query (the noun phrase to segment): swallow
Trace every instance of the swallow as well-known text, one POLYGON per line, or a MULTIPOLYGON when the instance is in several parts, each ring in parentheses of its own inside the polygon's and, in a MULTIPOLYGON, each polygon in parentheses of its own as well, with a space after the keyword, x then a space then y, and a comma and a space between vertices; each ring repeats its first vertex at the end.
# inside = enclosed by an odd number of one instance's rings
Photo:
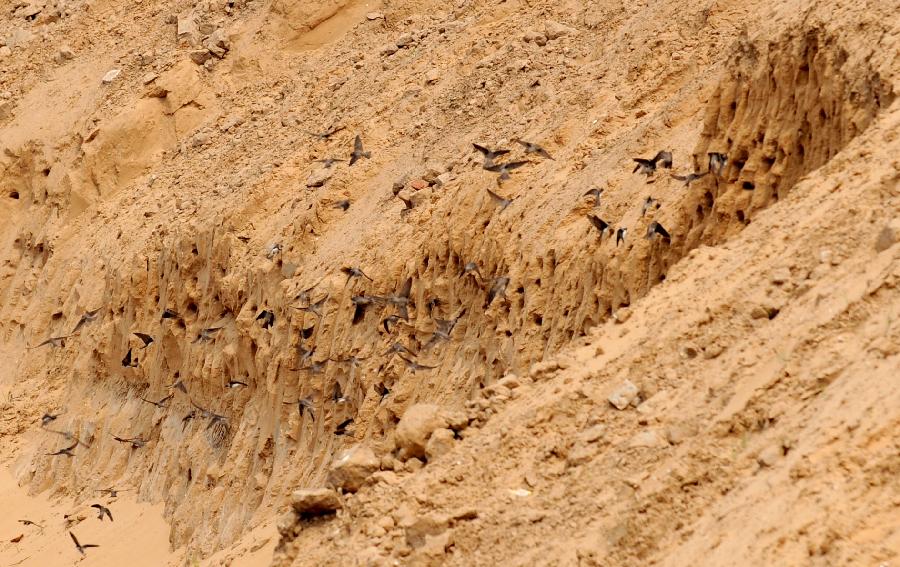
POLYGON ((112 518, 111 512, 108 507, 106 507, 101 504, 94 504, 90 507, 98 509, 98 519, 103 521, 104 515, 108 516, 111 522, 113 521, 113 516, 112 518))
POLYGON ((501 164, 497 164, 483 168, 494 173, 499 173, 497 180, 498 185, 503 181, 510 179, 510 175, 509 172, 513 170, 521 167, 529 163, 528 161, 518 161, 514 162, 509 162, 501 164))
POLYGON ((343 395, 340 385, 340 383, 336 381, 334 386, 332 399, 335 404, 345 403, 349 400, 343 395))
POLYGON ((362 295, 351 296, 351 300, 354 305, 354 312, 351 324, 356 325, 364 319, 367 308, 377 302, 374 297, 362 295))
POLYGON ((108 488, 106 489, 101 489, 98 491, 102 494, 106 494, 112 498, 116 498, 119 492, 128 491, 133 489, 122 489, 108 488))
POLYGON ((322 309, 329 297, 326 293, 326 295, 320 299, 316 302, 304 307, 294 307, 297 309, 303 311, 309 312, 314 314, 321 318, 323 317, 322 309))
POLYGON ((399 354, 398 353, 398 357, 404 362, 406 366, 414 372, 420 370, 426 370, 438 368, 435 366, 429 366, 420 364, 405 357, 399 354))
POLYGON ((44 529, 44 526, 30 520, 25 519, 21 519, 17 521, 25 526, 33 525, 37 527, 42 530, 44 529))
POLYGON ((235 389, 241 387, 246 387, 249 385, 248 384, 244 382, 231 379, 227 383, 224 387, 231 389, 235 389))
POLYGON ((483 168, 486 169, 495 165, 493 160, 499 156, 507 154, 510 150, 506 149, 492 150, 486 147, 473 143, 474 149, 481 153, 484 157, 483 168))
POLYGON ((301 419, 305 411, 308 412, 312 420, 315 421, 315 416, 313 403, 310 399, 306 398, 302 398, 294 402, 282 402, 286 405, 290 405, 297 404, 298 409, 301 419))
POLYGON ((645 200, 642 207, 642 217, 644 217, 648 210, 655 206, 659 210, 660 205, 658 200, 653 198, 652 196, 648 196, 645 200))
POLYGON ((78 444, 90 449, 90 444, 82 442, 78 437, 70 432, 66 431, 60 431, 49 429, 45 429, 45 431, 61 435, 65 439, 68 441, 74 441, 78 444))
POLYGON ((190 404, 200 412, 202 417, 207 418, 211 420, 228 420, 224 415, 220 415, 213 412, 205 409, 194 403, 192 399, 190 404))
POLYGON ((661 149, 652 159, 636 158, 632 158, 637 164, 632 173, 638 172, 645 175, 649 175, 656 171, 658 165, 668 169, 672 167, 672 153, 661 149))
POLYGON ((156 402, 140 397, 141 400, 147 403, 155 406, 162 409, 166 409, 166 402, 167 402, 174 397, 174 393, 167 396, 156 402))
POLYGON ((57 414, 52 414, 48 412, 41 417, 41 426, 46 427, 50 423, 55 420, 65 412, 61 412, 57 414))
POLYGON ((177 389, 183 392, 184 394, 188 394, 187 388, 182 379, 178 379, 177 381, 172 384, 168 386, 168 388, 173 389, 177 389))
POLYGON ((393 325, 398 324, 402 319, 398 314, 394 314, 382 319, 381 323, 386 333, 391 333, 390 326, 393 325))
POLYGON ((449 340, 451 334, 458 322, 466 313, 466 309, 464 307, 452 320, 434 319, 436 327, 424 348, 426 350, 432 347, 433 345, 442 340, 449 340))
POLYGON ((381 355, 390 357, 396 354, 404 353, 410 356, 417 356, 416 354, 402 344, 398 342, 394 342, 389 349, 381 355))
POLYGON ((627 228, 623 227, 619 227, 616 232, 616 246, 618 247, 620 243, 624 243, 627 233, 627 228))
POLYGON ((502 197, 488 188, 487 187, 487 191, 491 198, 494 203, 500 207, 501 212, 506 208, 513 202, 514 198, 507 199, 502 197))
POLYGON ((283 251, 283 246, 279 243, 272 243, 267 246, 264 251, 267 259, 272 259, 283 251))
POLYGON ((347 432, 347 427, 353 424, 353 418, 348 418, 338 424, 335 430, 334 435, 345 435, 347 432))
POLYGON ((212 327, 210 328, 202 329, 198 334, 196 339, 193 341, 194 343, 201 342, 208 342, 214 340, 215 336, 223 327, 212 327))
POLYGON ((345 198, 344 200, 340 200, 333 203, 332 206, 333 208, 340 209, 344 211, 348 210, 350 208, 351 202, 345 198))
POLYGON ((34 349, 48 344, 54 347, 65 347, 65 339, 70 337, 67 335, 63 335, 65 336, 51 337, 38 344, 33 346, 27 347, 27 349, 34 349))
POLYGON ((268 310, 263 310, 256 316, 255 321, 262 321, 261 325, 263 329, 269 328, 274 324, 275 320, 275 316, 273 312, 268 310))
POLYGON ((76 442, 70 446, 59 450, 55 452, 51 453, 46 454, 52 456, 60 455, 64 455, 70 457, 74 457, 73 451, 78 445, 79 443, 76 439, 76 442))
POLYGON ((398 316, 405 320, 409 320, 408 311, 409 299, 411 292, 412 278, 408 277, 405 281, 399 292, 388 296, 385 299, 388 303, 394 306, 398 309, 398 316))
POLYGON ((426 310, 429 317, 432 316, 434 310, 442 305, 442 301, 436 297, 429 299, 426 303, 426 310))
POLYGON ((474 278, 477 274, 479 286, 483 282, 483 278, 477 265, 475 262, 468 262, 463 268, 463 269, 459 277, 463 277, 470 273, 474 278))
POLYGON ((333 127, 332 129, 322 133, 318 133, 307 131, 308 134, 316 138, 323 140, 328 140, 332 135, 345 129, 344 126, 333 127))
POLYGON ((595 215, 587 215, 588 219, 595 228, 599 231, 601 240, 611 229, 610 225, 605 221, 601 219, 595 215))
POLYGON ((166 308, 161 315, 161 319, 180 319, 181 317, 176 311, 172 309, 166 308))
POLYGON ((692 182, 703 177, 709 173, 709 171, 701 173, 697 172, 693 172, 689 174, 685 175, 680 175, 672 174, 671 177, 676 180, 684 182, 685 187, 689 187, 692 182))
POLYGON ((535 143, 529 142, 516 138, 512 140, 523 146, 525 154, 536 154, 543 158, 554 160, 554 158, 542 147, 535 143))
POLYGON ((510 277, 502 276, 494 279, 488 292, 485 305, 485 310, 489 307, 495 298, 499 296, 505 297, 505 291, 510 281, 510 277))
POLYGON ((341 163, 347 160, 336 158, 325 158, 323 159, 318 159, 314 162, 322 163, 324 168, 328 169, 332 167, 336 163, 341 163))
POLYGON ((728 160, 726 154, 715 152, 708 152, 708 172, 712 172, 715 177, 721 177, 728 160))
POLYGON ((373 385, 374 390, 380 397, 379 404, 383 402, 383 401, 390 393, 390 391, 383 382, 373 385))
POLYGON ((144 346, 140 348, 147 348, 150 344, 154 342, 154 338, 148 334, 143 333, 139 332, 134 332, 133 334, 142 341, 144 346))
POLYGON ((347 275, 347 281, 355 277, 364 277, 369 280, 374 282, 374 280, 363 272, 360 268, 354 267, 342 267, 341 272, 347 275))
POLYGON ((132 350, 133 349, 129 348, 125 356, 122 360, 121 363, 123 367, 138 367, 138 358, 132 358, 132 350))
POLYGON ((656 235, 661 236, 666 242, 671 242, 671 237, 667 230, 657 221, 654 221, 649 224, 647 229, 646 238, 651 239, 656 235))
POLYGON ((351 154, 349 165, 351 166, 355 163, 361 158, 370 158, 372 152, 364 151, 362 141, 360 136, 356 135, 354 142, 354 148, 351 154))
POLYGON ((85 556, 85 550, 89 548, 96 548, 100 546, 96 544, 80 544, 78 540, 74 534, 70 531, 68 532, 76 547, 79 553, 83 556, 85 556))
POLYGON ((585 197, 589 197, 587 196, 593 197, 594 201, 594 208, 598 207, 600 203, 602 194, 604 190, 600 188, 591 188, 581 196, 585 197))
POLYGON ((97 319, 99 315, 101 308, 97 308, 97 309, 90 311, 85 312, 81 317, 71 333, 70 332, 70 336, 78 332, 84 325, 97 319))
POLYGON ((146 441, 139 437, 129 438, 121 438, 115 435, 111 436, 118 442, 131 444, 133 450, 145 446, 146 441))

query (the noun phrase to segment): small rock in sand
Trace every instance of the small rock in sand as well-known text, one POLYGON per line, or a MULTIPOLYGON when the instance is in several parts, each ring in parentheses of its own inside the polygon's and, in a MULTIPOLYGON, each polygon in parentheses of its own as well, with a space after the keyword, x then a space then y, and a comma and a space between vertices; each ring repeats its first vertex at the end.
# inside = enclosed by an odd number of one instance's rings
POLYGON ((875 251, 880 252, 886 250, 895 244, 900 236, 900 218, 892 220, 882 228, 877 237, 875 243, 875 251))
POLYGON ((452 450, 454 444, 455 434, 449 429, 439 428, 432 433, 425 447, 425 453, 429 462, 447 453, 452 450))
POLYGON ((121 74, 121 70, 117 69, 113 69, 109 71, 102 77, 101 82, 105 84, 110 84, 121 74))
POLYGON ((305 489, 294 491, 291 499, 294 510, 302 517, 311 517, 333 513, 342 507, 338 493, 332 489, 324 488, 319 488, 315 489, 305 489))
POLYGON ((305 185, 310 188, 321 187, 329 179, 334 175, 334 168, 319 167, 318 169, 312 171, 305 185))
POLYGON ((332 465, 328 474, 328 483, 349 492, 357 492, 369 476, 380 469, 380 461, 372 449, 366 446, 357 445, 342 453, 332 465))
POLYGON ((625 382, 609 395, 608 400, 614 407, 620 410, 624 410, 637 400, 640 392, 637 386, 629 380, 625 380, 625 382))

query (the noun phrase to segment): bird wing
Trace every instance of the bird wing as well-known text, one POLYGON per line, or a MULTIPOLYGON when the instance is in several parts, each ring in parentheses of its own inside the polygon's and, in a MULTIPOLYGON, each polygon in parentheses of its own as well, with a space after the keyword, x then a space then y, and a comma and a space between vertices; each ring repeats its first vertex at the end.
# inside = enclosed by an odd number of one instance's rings
POLYGON ((508 171, 521 167, 529 163, 531 163, 527 161, 520 161, 516 162, 512 162, 504 164, 505 169, 508 171))
POLYGON ((495 202, 500 203, 504 203, 506 200, 488 188, 486 188, 487 191, 490 196, 495 202))
POLYGON ((361 153, 363 150, 363 146, 361 138, 358 134, 354 140, 354 152, 357 153, 355 152, 361 153))
POLYGON ((488 166, 483 169, 485 169, 492 172, 500 172, 503 167, 507 164, 493 164, 495 165, 488 166))
POLYGON ((69 530, 69 534, 71 538, 77 547, 81 548, 82 547, 78 541, 75 535, 70 531, 69 530))
POLYGON ((597 228, 601 233, 601 234, 609 227, 608 223, 604 221, 598 217, 594 215, 589 215, 587 217, 593 226, 597 228))
POLYGON ((671 239, 670 235, 666 229, 659 223, 657 221, 655 228, 655 232, 659 234, 665 238, 666 239, 671 239))
POLYGON ((486 156, 491 155, 493 152, 487 148, 478 144, 472 143, 474 144, 472 144, 475 150, 486 156))
POLYGON ((138 337, 138 338, 144 342, 145 346, 147 346, 154 341, 153 337, 147 334, 138 332, 134 332, 133 334, 138 337))
POLYGON ((690 176, 686 176, 674 174, 672 174, 671 177, 677 180, 682 181, 688 181, 690 176))
POLYGON ((673 160, 671 152, 663 150, 660 150, 654 157, 652 161, 655 163, 660 162, 663 167, 670 168, 673 160))

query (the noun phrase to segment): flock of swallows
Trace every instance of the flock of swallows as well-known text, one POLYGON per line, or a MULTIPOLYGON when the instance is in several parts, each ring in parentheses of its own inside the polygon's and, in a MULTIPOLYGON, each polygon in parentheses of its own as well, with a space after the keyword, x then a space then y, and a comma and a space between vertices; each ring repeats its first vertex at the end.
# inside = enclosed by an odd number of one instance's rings
MULTIPOLYGON (((351 297, 353 308, 352 325, 361 324, 371 306, 393 306, 395 312, 380 320, 385 333, 391 335, 391 329, 401 324, 409 325, 409 312, 412 278, 407 278, 398 292, 387 295, 366 295, 364 291, 351 297)), ((418 351, 427 351, 437 343, 447 340, 466 310, 462 308, 448 320, 434 316, 434 311, 444 305, 439 298, 430 298, 425 307, 435 326, 427 342, 416 350, 396 341, 382 354, 390 358, 396 355, 412 372, 437 368, 417 362, 418 351)), ((315 347, 307 349, 303 345, 303 339, 309 339, 315 330, 315 326, 301 329, 298 350, 301 367, 292 369, 317 374, 323 372, 328 362, 347 364, 354 370, 363 359, 355 354, 343 357, 314 360, 315 347)), ((511 152, 507 149, 493 150, 478 144, 472 145, 483 157, 482 169, 498 174, 497 185, 510 178, 510 172, 532 162, 526 160, 495 162, 497 158, 511 152)), ((504 297, 510 278, 504 275, 493 278, 488 287, 476 262, 468 262, 458 276, 472 278, 478 286, 487 289, 485 309, 498 297, 504 297)), ((711 173, 719 179, 727 163, 727 155, 712 151, 708 156, 708 171, 671 176, 689 187, 692 182, 711 173)), ((672 169, 672 153, 662 150, 652 158, 633 158, 636 165, 632 172, 652 176, 659 168, 672 169)), ((30 349, 46 345, 61 347, 85 325, 100 317, 100 308, 84 313, 70 334, 48 338, 30 349)), ((322 319, 329 294, 313 302, 309 295, 315 285, 298 295, 306 304, 294 308, 322 319)), ((316 160, 328 168, 339 162, 348 161, 351 166, 362 158, 371 158, 371 152, 365 151, 360 136, 356 135, 349 160, 330 158, 316 160)), ((199 406, 191 400, 192 409, 182 420, 185 425, 199 414, 209 420, 208 429, 225 422, 227 418, 199 406)), ((297 406, 301 419, 305 412, 315 421, 314 400, 308 397, 282 403, 297 406)), ((525 153, 552 160, 552 156, 538 144, 514 138, 523 148, 525 153)), ((71 433, 49 430, 62 435, 74 443, 48 455, 74 456, 73 452, 82 442, 71 433)), ((671 242, 671 236, 659 222, 654 220, 647 227, 646 238, 661 237, 666 242, 671 242)), ((614 230, 610 224, 596 215, 588 213, 587 218, 599 232, 601 240, 614 230)), ((347 277, 347 284, 353 279, 375 281, 358 267, 346 266, 340 269, 347 277)), ((222 326, 200 329, 193 343, 214 341, 222 326)), ((271 328, 275 322, 275 313, 264 309, 255 318, 263 328, 271 328)), ((502 212, 513 201, 487 188, 488 194, 502 212)), ((142 447, 148 442, 141 437, 125 438, 113 435, 116 441, 128 444, 135 450, 142 447)), ((339 382, 335 379, 332 400, 335 404, 347 403, 339 382)), ((122 360, 122 367, 138 367, 138 360, 130 347, 122 360)), ((393 195, 403 201, 405 206, 401 214, 414 208, 415 202, 398 194, 401 187, 394 186, 393 195)), ((603 189, 593 187, 582 196, 594 198, 594 208, 599 206, 603 189)), ((348 417, 336 426, 335 435, 344 435, 354 419, 348 417)), ((140 399, 159 408, 166 409, 166 403, 174 397, 174 391, 159 401, 140 399)), ((642 217, 653 207, 659 208, 658 200, 647 196, 642 209, 642 217)), ((146 349, 155 339, 147 333, 133 332, 146 349)), ((625 241, 628 229, 623 226, 616 229, 616 247, 625 241)), ((266 256, 271 259, 283 250, 277 242, 266 249, 266 256)), ((323 133, 309 133, 325 141, 344 127, 338 127, 323 133)), ((98 546, 93 544, 80 544, 74 534, 69 532, 78 551, 83 555, 86 548, 98 546)), ((178 312, 166 308, 160 319, 182 319, 178 312)), ((62 414, 46 413, 41 419, 43 428, 62 414)), ((225 384, 226 388, 248 387, 247 382, 231 379, 225 384)), ((382 382, 374 386, 383 401, 390 391, 382 382)), ((105 513, 112 520, 110 509, 95 503, 101 521, 105 513)), ((178 380, 169 387, 188 393, 183 380, 178 380)), ((350 200, 335 202, 335 208, 349 209, 350 200)), ((104 489, 106 493, 116 496, 116 489, 104 489)), ((27 520, 20 520, 24 525, 37 524, 27 520)))

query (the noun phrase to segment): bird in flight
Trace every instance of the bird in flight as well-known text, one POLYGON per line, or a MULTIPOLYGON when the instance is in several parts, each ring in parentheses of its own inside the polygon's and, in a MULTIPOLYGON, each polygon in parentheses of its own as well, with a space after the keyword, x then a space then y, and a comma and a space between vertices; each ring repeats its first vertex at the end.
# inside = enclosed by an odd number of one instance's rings
POLYGON ((626 238, 627 232, 627 227, 619 227, 616 232, 616 246, 618 247, 620 243, 624 243, 626 238))
POLYGON ((514 198, 506 198, 502 197, 487 187, 487 191, 491 198, 494 203, 500 207, 501 212, 506 208, 513 202, 514 198))
POLYGON ((350 166, 354 165, 360 158, 367 158, 367 159, 371 157, 371 152, 367 151, 364 151, 362 141, 360 136, 356 135, 354 142, 354 146, 349 163, 350 166))
POLYGON ((429 366, 421 364, 407 358, 402 355, 398 354, 398 357, 403 361, 407 368, 411 369, 414 372, 420 370, 428 370, 438 368, 435 366, 429 366))
POLYGON ((138 367, 138 359, 132 357, 132 348, 129 348, 126 354, 122 359, 121 363, 123 367, 138 367))
POLYGON ((341 272, 347 275, 347 281, 355 277, 363 277, 371 281, 375 281, 363 272, 360 268, 356 267, 342 267, 341 272))
POLYGON ((611 229, 610 224, 595 215, 587 215, 588 219, 595 228, 599 231, 601 240, 611 229))
POLYGON ((275 321, 275 316, 273 312, 269 310, 262 310, 257 316, 255 320, 263 322, 261 324, 264 329, 271 327, 275 321))
POLYGON ((321 133, 317 133, 309 131, 307 131, 308 134, 316 138, 323 140, 328 140, 332 135, 345 129, 345 126, 338 126, 331 129, 321 133))
POLYGON ((591 188, 581 196, 585 197, 589 196, 594 198, 594 208, 598 207, 601 201, 601 197, 604 189, 598 188, 591 188))
POLYGON ((286 405, 290 405, 297 404, 299 413, 301 418, 303 417, 304 411, 308 412, 312 420, 315 421, 315 415, 314 411, 313 402, 308 398, 302 398, 294 402, 282 402, 286 405))
POLYGON ((671 237, 667 230, 657 221, 654 221, 649 224, 647 229, 646 238, 651 239, 657 235, 661 236, 666 242, 671 242, 671 237))
POLYGON ((532 142, 528 142, 517 138, 512 139, 524 147, 524 152, 527 154, 534 154, 538 155, 543 158, 554 160, 554 159, 544 148, 537 144, 532 142))
POLYGON ((658 165, 668 169, 672 167, 672 153, 661 149, 652 159, 638 158, 632 158, 637 164, 632 172, 638 172, 645 175, 649 175, 656 171, 658 165))
POLYGON ((485 305, 485 310, 489 307, 495 298, 499 296, 505 297, 505 292, 510 280, 510 278, 506 276, 502 276, 494 279, 488 292, 485 305))
POLYGON ((718 178, 722 176, 722 172, 727 164, 728 159, 726 154, 717 152, 708 152, 708 172, 712 172, 714 176, 718 178))
POLYGON ((108 494, 112 498, 116 498, 118 493, 118 492, 122 492, 131 490, 133 489, 122 489, 108 488, 106 489, 101 489, 98 491, 102 494, 108 494))
POLYGON ((408 311, 409 299, 411 294, 412 278, 408 277, 405 281, 399 292, 388 296, 384 298, 386 302, 396 307, 398 312, 399 317, 405 320, 409 320, 408 311))
POLYGON ((246 387, 249 385, 246 383, 241 381, 230 379, 225 386, 225 387, 229 389, 234 389, 242 387, 246 387))
POLYGON ((312 313, 321 318, 323 317, 322 309, 329 297, 327 293, 326 295, 317 301, 306 306, 298 307, 294 307, 297 309, 303 311, 312 313))
POLYGON ((70 457, 74 457, 73 450, 78 446, 79 442, 76 440, 71 446, 64 448, 52 453, 47 453, 47 455, 53 456, 60 455, 64 455, 70 457))
POLYGON ((686 187, 689 187, 692 182, 705 176, 709 173, 709 171, 701 173, 699 172, 693 172, 686 175, 682 175, 672 174, 671 177, 679 181, 682 181, 686 187))
POLYGON ((483 168, 486 169, 495 165, 493 160, 502 155, 509 153, 510 150, 506 149, 492 150, 484 146, 473 143, 474 149, 481 153, 484 157, 483 168))
POLYGON ((436 327, 428 341, 424 346, 424 350, 427 350, 440 341, 450 339, 450 335, 460 319, 466 314, 466 308, 463 308, 453 319, 447 320, 436 318, 434 320, 436 327))
POLYGON ((140 397, 141 400, 149 404, 151 404, 159 408, 164 409, 166 408, 166 402, 167 402, 174 397, 174 393, 167 396, 156 402, 140 397))
POLYGON ((46 427, 50 423, 55 420, 65 412, 61 412, 57 414, 53 414, 48 412, 41 417, 41 426, 46 427))
POLYGON ((475 262, 469 262, 464 265, 463 269, 459 277, 463 277, 470 274, 473 278, 477 275, 479 285, 483 282, 483 278, 477 265, 475 262))
POLYGON ((101 504, 94 504, 90 507, 98 509, 98 519, 103 521, 104 515, 108 516, 112 523, 113 519, 111 512, 108 507, 104 506, 101 504))
POLYGON ((330 158, 318 159, 314 161, 323 164, 323 167, 327 169, 332 167, 336 163, 341 163, 347 161, 343 159, 337 158, 328 157, 330 158))
POLYGON ((173 309, 165 308, 161 316, 161 319, 178 319, 182 317, 173 309))
POLYGON ((208 342, 214 340, 215 336, 223 327, 211 327, 203 329, 198 333, 197 338, 193 341, 194 343, 201 342, 208 342))
POLYGON ((497 180, 498 185, 504 181, 510 179, 510 175, 509 172, 513 170, 521 167, 529 163, 528 161, 517 161, 513 162, 498 164, 483 168, 489 171, 500 174, 497 180))
POLYGON ((344 435, 348 432, 347 429, 353 422, 353 418, 348 418, 343 421, 337 425, 334 434, 337 435, 344 435))
POLYGON ((350 200, 344 199, 345 200, 340 200, 333 203, 332 206, 333 208, 340 209, 344 211, 348 210, 350 208, 351 204, 350 200))
POLYGON ((27 349, 34 349, 48 344, 54 347, 65 347, 65 339, 69 337, 69 335, 62 335, 64 336, 52 337, 47 339, 36 345, 27 347, 27 349))
POLYGON ((655 206, 659 210, 660 205, 658 200, 653 198, 652 196, 648 196, 645 200, 642 207, 642 212, 641 216, 644 217, 648 210, 649 210, 655 206))
POLYGON ((139 437, 129 438, 121 438, 115 435, 111 436, 118 442, 131 444, 133 450, 145 446, 146 441, 139 437))
POLYGON ((79 553, 83 556, 85 555, 85 550, 89 548, 96 548, 100 546, 96 544, 81 544, 73 533, 70 531, 68 532, 76 547, 79 553))
POLYGON ((81 317, 76 325, 70 335, 73 335, 79 331, 84 325, 97 319, 99 315, 101 308, 97 308, 97 309, 85 312, 81 317))
POLYGON ((42 530, 44 529, 44 526, 42 525, 27 519, 21 519, 17 521, 25 526, 33 525, 37 527, 42 530))
POLYGON ((154 342, 154 338, 151 335, 139 332, 132 333, 137 337, 143 342, 144 346, 140 348, 147 348, 150 344, 154 342))

